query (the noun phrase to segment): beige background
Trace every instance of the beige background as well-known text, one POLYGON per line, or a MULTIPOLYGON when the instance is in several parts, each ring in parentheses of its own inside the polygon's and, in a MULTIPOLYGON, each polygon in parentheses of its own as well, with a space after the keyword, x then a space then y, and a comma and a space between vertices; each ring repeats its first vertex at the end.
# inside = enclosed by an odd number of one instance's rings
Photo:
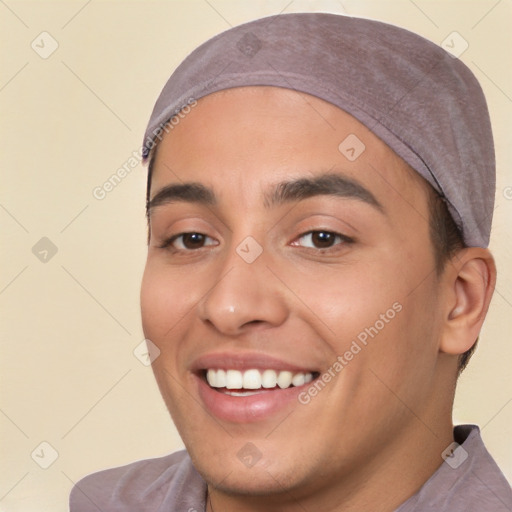
POLYGON ((439 43, 455 30, 470 44, 461 57, 474 71, 487 95, 495 132, 498 166, 497 203, 492 243, 499 270, 498 286, 476 356, 460 382, 455 409, 455 421, 481 424, 486 444, 507 475, 512 480, 512 340, 512 241, 509 228, 512 217, 512 161, 511 157, 512 77, 510 62, 512 7, 511 0, 454 1, 367 1, 233 0, 29 2, 6 0, 0 2, 0 44, 1 172, 0 223, 2 234, 0 273, 1 340, 0 397, 0 512, 66 511, 71 484, 89 472, 167 453, 182 447, 148 369, 132 353, 142 340, 138 296, 145 255, 144 187, 146 171, 139 165, 101 201, 93 197, 93 189, 102 184, 137 151, 153 104, 167 77, 188 52, 210 36, 241 22, 280 12, 319 10, 371 17, 400 25, 439 43), (32 248, 44 236, 58 249, 54 256, 42 241, 33 254, 32 248), (47 57, 53 39, 59 44, 57 50, 47 57), (54 449, 59 456, 46 470, 39 466, 51 463, 54 449))

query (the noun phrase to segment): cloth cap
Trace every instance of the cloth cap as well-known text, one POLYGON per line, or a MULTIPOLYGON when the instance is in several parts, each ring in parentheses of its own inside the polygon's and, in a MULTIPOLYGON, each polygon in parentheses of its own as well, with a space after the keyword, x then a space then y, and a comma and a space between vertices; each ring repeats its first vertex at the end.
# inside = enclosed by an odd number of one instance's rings
POLYGON ((267 17, 237 26, 214 37, 197 48, 182 62, 169 79, 157 100, 144 136, 143 149, 144 160, 162 135, 165 124, 190 103, 216 91, 237 87, 262 85, 283 87, 310 94, 334 104, 358 119, 430 183, 445 200, 453 219, 461 230, 467 246, 488 247, 494 205, 495 183, 495 162, 493 140, 487 105, 479 83, 467 66, 440 47, 422 37, 404 29, 377 21, 324 13, 294 13, 267 17))

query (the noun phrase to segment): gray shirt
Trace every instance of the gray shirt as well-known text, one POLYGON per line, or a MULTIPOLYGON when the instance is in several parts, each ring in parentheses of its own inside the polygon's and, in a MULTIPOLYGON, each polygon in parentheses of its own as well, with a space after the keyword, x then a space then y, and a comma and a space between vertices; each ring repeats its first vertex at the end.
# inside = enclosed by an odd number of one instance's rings
MULTIPOLYGON (((180 451, 164 457, 140 461, 122 467, 106 470, 87 476, 75 485, 70 496, 70 512, 205 512, 206 483, 194 468, 186 451, 180 451)), ((419 491, 400 506, 395 512, 512 512, 512 489, 483 444, 478 427, 469 425, 455 427, 454 438, 462 447, 456 449, 452 457, 448 457, 419 491)))

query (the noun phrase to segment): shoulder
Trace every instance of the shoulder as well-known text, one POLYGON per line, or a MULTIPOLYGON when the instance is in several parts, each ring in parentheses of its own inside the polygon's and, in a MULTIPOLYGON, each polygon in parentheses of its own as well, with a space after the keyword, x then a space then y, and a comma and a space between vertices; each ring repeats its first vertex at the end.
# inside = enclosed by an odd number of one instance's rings
POLYGON ((100 511, 117 512, 171 511, 176 510, 187 512, 203 510, 206 491, 206 485, 195 469, 186 451, 180 451, 164 457, 139 461, 120 467, 104 470, 85 477, 73 487, 70 497, 70 512, 96 512, 100 511))
POLYGON ((478 427, 474 425, 462 425, 455 428, 454 435, 455 439, 460 445, 462 452, 460 458, 453 467, 445 461, 442 467, 446 473, 451 473, 453 501, 463 503, 465 512, 488 510, 508 512, 512 511, 512 490, 510 485, 484 444, 478 427))
POLYGON ((512 512, 512 489, 494 460, 485 447, 478 427, 473 425, 462 425, 455 428, 454 437, 458 444, 454 445, 452 456, 446 456, 445 460, 434 474, 423 486, 418 493, 400 507, 396 512, 421 512, 425 511, 448 512, 479 512, 483 511, 504 512, 512 512))

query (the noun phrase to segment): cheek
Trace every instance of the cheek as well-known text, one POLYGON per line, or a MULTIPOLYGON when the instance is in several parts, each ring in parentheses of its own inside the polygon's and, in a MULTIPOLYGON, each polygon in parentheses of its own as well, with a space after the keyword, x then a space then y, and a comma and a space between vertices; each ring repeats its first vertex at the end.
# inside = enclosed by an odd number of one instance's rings
POLYGON ((411 286, 397 286, 382 294, 378 302, 372 304, 372 316, 367 318, 367 323, 356 336, 362 337, 366 344, 361 351, 361 356, 354 366, 354 373, 360 373, 359 378, 363 375, 361 391, 368 402, 369 410, 393 410, 399 416, 407 413, 406 403, 419 410, 428 403, 433 385, 438 355, 438 324, 434 281, 428 279, 415 289, 411 286))
POLYGON ((336 350, 342 350, 348 341, 363 333, 360 338, 364 339, 364 332, 376 325, 378 332, 385 330, 395 319, 406 294, 402 280, 389 278, 391 271, 387 265, 366 264, 341 266, 314 272, 314 277, 309 273, 296 273, 287 280, 292 281, 294 294, 304 303, 307 308, 326 328, 329 337, 335 345, 336 350))
POLYGON ((194 300, 194 285, 190 283, 190 278, 186 279, 150 257, 148 257, 141 285, 141 311, 143 327, 146 337, 154 341, 157 345, 170 335, 178 325, 180 320, 184 318, 190 310, 191 304, 194 300))
MULTIPOLYGON (((401 386, 401 382, 412 380, 417 372, 430 371, 437 355, 436 338, 433 328, 436 324, 435 284, 433 276, 424 279, 428 272, 423 272, 409 263, 388 257, 380 258, 357 267, 351 265, 317 273, 313 279, 305 273, 288 277, 293 284, 295 293, 307 307, 303 309, 317 326, 329 348, 333 361, 340 355, 347 354, 348 366, 355 369, 354 376, 361 370, 372 368, 379 372, 394 385, 401 386)), ((428 268, 427 261, 423 267, 428 268)))
POLYGON ((148 257, 142 281, 140 294, 141 312, 144 336, 157 346, 160 352, 152 363, 152 369, 161 393, 172 417, 176 417, 178 408, 177 404, 183 400, 183 387, 177 384, 176 377, 181 367, 180 362, 181 345, 178 340, 182 337, 185 322, 181 322, 190 310, 190 305, 187 301, 190 294, 183 292, 183 284, 177 276, 158 261, 148 257))

